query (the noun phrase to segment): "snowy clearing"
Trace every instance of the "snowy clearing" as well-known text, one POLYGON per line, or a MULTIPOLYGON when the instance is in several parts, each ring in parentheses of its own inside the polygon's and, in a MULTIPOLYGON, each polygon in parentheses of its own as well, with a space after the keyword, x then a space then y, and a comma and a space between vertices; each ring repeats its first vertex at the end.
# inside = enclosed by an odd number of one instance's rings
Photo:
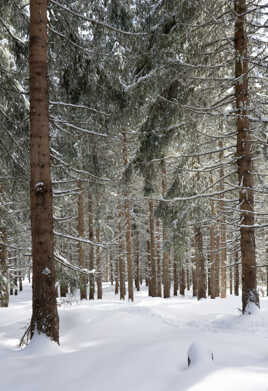
POLYGON ((112 287, 104 284, 104 297, 103 301, 63 303, 59 306, 60 326, 60 347, 44 338, 36 337, 29 346, 22 350, 18 348, 19 339, 23 334, 31 317, 31 287, 25 284, 24 291, 17 297, 11 296, 11 304, 9 308, 0 308, 0 354, 1 366, 0 391, 76 391, 83 389, 94 391, 135 391, 166 391, 170 390, 185 391, 268 391, 268 298, 261 298, 261 309, 257 314, 243 317, 238 309, 241 305, 241 297, 230 297, 223 299, 197 301, 189 296, 166 299, 148 297, 145 291, 136 294, 134 303, 122 302, 114 296, 112 287), (188 369, 187 362, 187 351, 193 342, 207 350, 213 352, 214 360, 198 359, 188 369))

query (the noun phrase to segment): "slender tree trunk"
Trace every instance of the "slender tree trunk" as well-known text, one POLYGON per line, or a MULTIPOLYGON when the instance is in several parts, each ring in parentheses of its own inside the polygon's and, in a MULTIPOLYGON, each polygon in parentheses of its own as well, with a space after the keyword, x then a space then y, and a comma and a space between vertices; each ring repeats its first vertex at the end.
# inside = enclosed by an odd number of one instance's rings
POLYGON ((174 282, 173 287, 173 292, 174 296, 177 296, 178 289, 179 285, 178 278, 177 261, 177 258, 175 253, 175 249, 174 247, 174 251, 173 268, 173 278, 174 282))
MULTIPOLYGON (((84 226, 84 206, 83 191, 82 186, 80 181, 79 180, 77 184, 80 191, 79 190, 78 207, 78 229, 79 237, 84 238, 85 231, 84 226)), ((80 299, 87 299, 86 279, 85 275, 80 274, 80 299)), ((84 243, 80 242, 79 243, 79 264, 80 268, 85 269, 86 267, 84 243)))
MULTIPOLYGON (((131 225, 130 210, 128 196, 128 191, 126 188, 125 195, 125 213, 127 229, 126 232, 126 242, 127 258, 127 262, 128 284, 128 300, 134 301, 133 277, 132 253, 131 236, 131 225)), ((128 163, 127 142, 126 137, 126 133, 124 130, 123 135, 123 155, 125 167, 127 167, 128 163)))
MULTIPOLYGON (((96 250, 96 272, 97 292, 97 297, 98 299, 102 299, 102 293, 103 295, 102 288, 102 269, 100 253, 100 247, 97 247, 96 250)), ((99 218, 97 218, 96 227, 96 239, 97 243, 100 243, 100 223, 99 218)))
POLYGON ((125 294, 126 290, 125 287, 125 267, 123 253, 123 242, 122 238, 123 234, 122 229, 122 222, 123 214, 121 206, 120 200, 118 200, 119 220, 119 224, 118 228, 119 234, 119 262, 118 260, 119 266, 119 271, 120 291, 120 299, 123 300, 125 299, 125 294))
POLYGON ((235 296, 239 296, 239 260, 238 251, 236 251, 235 256, 235 260, 234 277, 234 292, 235 296))
POLYGON ((135 282, 135 288, 138 290, 136 291, 140 291, 140 249, 139 232, 137 228, 136 228, 135 232, 136 244, 136 265, 135 282))
MULTIPOLYGON (((89 239, 90 241, 94 241, 94 227, 93 206, 93 197, 91 192, 89 189, 88 196, 88 217, 89 235, 89 239)), ((93 273, 89 275, 89 300, 94 300, 95 288, 95 277, 93 273)), ((94 247, 90 245, 89 252, 89 270, 94 270, 95 264, 95 254, 94 247)))
POLYGON ((184 296, 185 294, 185 274, 184 265, 182 259, 180 261, 180 282, 179 287, 180 291, 180 295, 184 296))
POLYGON ((230 291, 230 295, 234 294, 233 293, 233 266, 231 266, 231 263, 232 261, 230 257, 229 266, 229 279, 230 291))
POLYGON ((219 277, 220 259, 220 235, 219 228, 217 225, 215 228, 215 257, 214 276, 214 297, 219 297, 220 291, 219 282, 219 277))
POLYGON ((195 232, 196 255, 196 269, 197 291, 197 299, 199 300, 203 298, 206 298, 206 276, 205 263, 205 259, 203 253, 203 242, 201 229, 199 226, 195 226, 194 230, 195 232))
MULTIPOLYGON (((220 254, 221 274, 221 289, 220 293, 222 299, 226 297, 226 271, 227 261, 226 238, 226 227, 224 213, 224 203, 223 199, 224 197, 224 193, 220 194, 221 201, 220 202, 220 215, 221 213, 220 222, 220 246, 221 250, 220 254)), ((220 191, 223 192, 224 190, 224 170, 223 165, 222 165, 220 169, 220 191)), ((224 151, 220 151, 219 156, 220 163, 223 164, 224 154, 224 151)), ((221 139, 219 142, 219 148, 222 149, 223 147, 223 142, 221 139)), ((222 130, 222 125, 221 128, 222 130)))
POLYGON ((48 83, 47 60, 47 0, 30 0, 30 53, 29 57, 30 75, 30 150, 31 182, 30 186, 31 198, 31 224, 33 268, 33 289, 31 329, 31 338, 37 333, 43 333, 59 344, 59 322, 56 301, 55 276, 53 245, 52 189, 50 171, 50 155, 48 105, 48 83))
MULTIPOLYGON (((210 226, 210 277, 210 295, 213 300, 215 297, 215 288, 216 290, 215 283, 215 271, 216 255, 216 251, 215 230, 215 225, 213 222, 210 226)), ((215 217, 215 213, 214 202, 212 199, 210 202, 211 214, 213 220, 215 217)), ((210 182, 212 186, 213 184, 213 178, 211 174, 210 178, 210 182)))
POLYGON ((259 298, 256 287, 256 264, 254 222, 254 204, 253 179, 253 147, 250 133, 248 115, 249 98, 248 79, 248 43, 246 31, 246 15, 247 9, 246 0, 235 0, 235 6, 234 10, 236 15, 235 20, 234 47, 235 45, 235 95, 237 119, 236 118, 237 136, 237 154, 238 184, 240 188, 239 195, 240 214, 241 218, 240 235, 241 256, 242 264, 242 313, 248 313, 252 312, 250 307, 253 303, 257 307, 259 307, 259 298))
POLYGON ((0 232, 0 242, 3 244, 0 244, 0 307, 8 307, 9 301, 9 296, 8 277, 8 264, 7 257, 8 259, 7 244, 7 233, 5 228, 3 227, 0 232))
MULTIPOLYGON (((151 256, 150 241, 148 238, 146 242, 147 248, 147 258, 146 275, 146 286, 148 286, 148 295, 151 296, 152 296, 152 287, 150 275, 151 267, 151 256)), ((149 235, 148 231, 147 234, 149 235)))
POLYGON ((150 237, 150 278, 149 276, 151 283, 151 295, 152 297, 156 297, 156 273, 155 252, 155 235, 154 231, 153 206, 153 202, 151 199, 149 202, 149 217, 150 237))
POLYGON ((186 264, 186 288, 188 292, 190 289, 190 275, 189 266, 189 262, 187 259, 186 264))
POLYGON ((157 219, 156 224, 156 228, 157 232, 156 236, 157 246, 157 296, 160 297, 162 296, 162 292, 161 269, 161 242, 160 223, 160 219, 157 219))
MULTIPOLYGON (((167 228, 165 222, 163 222, 162 230, 163 246, 163 282, 164 294, 164 298, 169 298, 170 296, 170 279, 169 272, 170 256, 169 251, 167 248, 167 228)), ((167 191, 166 169, 166 164, 164 158, 161 162, 162 174, 162 195, 164 196, 167 191)))

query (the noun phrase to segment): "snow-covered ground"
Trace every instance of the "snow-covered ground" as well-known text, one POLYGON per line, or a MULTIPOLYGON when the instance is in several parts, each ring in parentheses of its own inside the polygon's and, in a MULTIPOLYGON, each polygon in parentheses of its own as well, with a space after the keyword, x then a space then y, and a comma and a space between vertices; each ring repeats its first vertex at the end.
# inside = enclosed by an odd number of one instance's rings
POLYGON ((145 291, 136 294, 134 303, 123 302, 113 295, 112 287, 104 286, 104 301, 64 303, 59 307, 60 323, 60 347, 44 338, 37 337, 23 350, 18 347, 19 340, 24 332, 31 315, 31 286, 25 285, 24 291, 17 297, 11 297, 11 306, 7 309, 0 309, 0 391, 78 391, 82 390, 99 391, 171 391, 268 391, 268 298, 261 298, 261 310, 254 315, 242 316, 239 310, 241 306, 241 298, 233 297, 222 299, 197 301, 189 296, 166 299, 156 298, 148 298, 145 291), (187 362, 187 352, 193 342, 194 351, 202 352, 188 369, 187 362), (214 361, 205 356, 207 351, 213 352, 214 361))

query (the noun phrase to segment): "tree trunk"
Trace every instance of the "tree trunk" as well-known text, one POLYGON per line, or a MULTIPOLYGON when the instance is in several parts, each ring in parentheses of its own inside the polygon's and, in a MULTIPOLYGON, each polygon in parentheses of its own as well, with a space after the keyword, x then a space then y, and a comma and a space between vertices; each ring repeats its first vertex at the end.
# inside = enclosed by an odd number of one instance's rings
MULTIPOLYGON (((84 238, 85 231, 84 226, 84 206, 83 191, 82 186, 80 181, 79 180, 77 184, 80 191, 79 190, 78 207, 78 230, 79 236, 80 238, 84 238)), ((81 274, 80 275, 80 299, 87 299, 86 279, 85 275, 81 274)), ((79 264, 80 268, 84 269, 86 268, 85 257, 85 253, 84 244, 81 242, 79 242, 79 264)))
POLYGON ((156 274, 155 253, 155 235, 154 231, 153 206, 153 202, 151 199, 149 202, 149 218, 150 238, 150 274, 149 278, 151 282, 151 294, 150 294, 152 297, 156 297, 156 274))
POLYGON ((33 292, 32 301, 31 338, 37 333, 43 333, 59 344, 59 322, 56 301, 55 276, 53 246, 53 222, 52 199, 52 188, 50 170, 49 120, 48 115, 48 83, 47 60, 47 0, 30 0, 30 53, 29 57, 30 75, 30 150, 31 182, 30 186, 31 198, 31 225, 32 241, 33 275, 32 286, 33 292))
POLYGON ((214 276, 214 298, 217 297, 219 297, 220 292, 219 285, 219 274, 220 256, 220 236, 219 227, 217 226, 215 226, 215 257, 214 276))
MULTIPOLYGON (((89 189, 88 196, 88 217, 89 235, 89 239, 90 241, 94 241, 94 227, 93 206, 93 199, 91 191, 89 189)), ((94 300, 95 288, 95 277, 93 273, 89 275, 89 300, 94 300)), ((95 256, 94 247, 90 245, 89 252, 89 270, 94 270, 95 264, 95 256)))
POLYGON ((249 98, 248 81, 248 57, 247 50, 248 44, 246 30, 246 10, 247 12, 246 0, 235 0, 235 31, 234 35, 235 57, 235 97, 236 105, 237 151, 238 186, 240 187, 239 195, 240 215, 241 219, 240 234, 241 258, 242 262, 242 313, 250 313, 252 304, 259 308, 259 298, 256 287, 256 264, 254 222, 254 206, 253 179, 253 161, 252 144, 249 126, 248 113, 249 98))
MULTIPOLYGON (((221 288, 220 292, 221 298, 225 298, 226 296, 226 271, 227 261, 226 238, 226 227, 224 213, 224 203, 223 199, 224 197, 224 193, 220 194, 221 201, 220 202, 220 215, 221 213, 220 222, 220 246, 221 250, 220 254, 221 254, 220 258, 221 270, 221 288)), ((221 166, 220 171, 220 185, 219 187, 221 192, 225 191, 224 190, 224 170, 223 166, 221 166)), ((220 163, 223 164, 224 155, 224 151, 220 151, 219 156, 220 163)), ((221 139, 219 142, 219 149, 223 148, 223 142, 221 139)), ((221 128, 222 130, 222 125, 221 128)))
POLYGON ((157 219, 156 223, 156 227, 157 233, 156 232, 157 248, 157 296, 160 297, 162 296, 162 292, 161 271, 161 242, 160 223, 160 219, 157 219))
POLYGON ((180 295, 185 295, 185 272, 183 262, 181 258, 180 263, 180 283, 179 285, 180 295))
MULTIPOLYGON (((169 251, 167 247, 167 228, 165 222, 163 222, 162 230, 163 248, 163 282, 164 294, 164 298, 169 298, 170 296, 170 281, 169 270, 170 256, 169 251)), ((163 198, 167 191, 166 170, 166 166, 164 158, 161 162, 162 174, 162 192, 163 198)))
POLYGON ((118 228, 119 234, 119 262, 118 260, 119 266, 119 271, 120 291, 120 299, 123 300, 125 299, 125 291, 126 293, 125 284, 125 267, 123 253, 123 242, 122 238, 123 234, 122 229, 122 220, 123 214, 120 202, 118 199, 119 220, 119 224, 118 228))
MULTIPOLYGON (((103 295, 102 288, 102 269, 100 253, 100 247, 97 247, 96 250, 96 272, 97 292, 97 297, 98 299, 102 299, 102 293, 103 295)), ((96 227, 96 239, 97 243, 100 243, 100 223, 99 218, 97 218, 96 227)))
POLYGON ((140 247, 139 236, 139 232, 137 228, 137 226, 135 231, 136 245, 136 265, 135 282, 135 288, 138 290, 136 291, 140 291, 140 247))
MULTIPOLYGON (((127 262, 128 284, 128 299, 132 301, 134 301, 133 277, 132 255, 131 234, 131 229, 130 210, 128 196, 128 189, 126 189, 125 194, 125 213, 127 229, 126 230, 126 240, 127 262)), ((126 137, 126 133, 124 130, 123 135, 123 155, 125 167, 127 167, 128 163, 127 142, 126 137)))
POLYGON ((203 298, 206 298, 206 276, 205 263, 205 259, 203 253, 203 242, 201 229, 199 226, 195 226, 194 230, 195 234, 196 256, 196 269, 197 291, 197 299, 199 300, 203 298))
POLYGON ((8 277, 8 262, 7 257, 8 259, 7 252, 7 236, 6 229, 3 227, 0 232, 0 240, 3 244, 0 244, 0 307, 8 307, 9 301, 9 296, 8 277))
POLYGON ((234 277, 234 292, 235 296, 239 296, 239 260, 238 251, 236 251, 235 256, 235 260, 234 277))

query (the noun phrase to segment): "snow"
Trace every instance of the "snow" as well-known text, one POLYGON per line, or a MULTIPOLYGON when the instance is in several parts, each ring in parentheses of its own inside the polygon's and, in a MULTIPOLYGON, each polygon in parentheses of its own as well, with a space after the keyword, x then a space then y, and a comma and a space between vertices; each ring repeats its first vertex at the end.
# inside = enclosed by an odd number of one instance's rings
POLYGON ((0 390, 9 391, 78 391, 82 389, 89 389, 93 391, 170 391, 268 391, 268 298, 261 298, 261 309, 252 315, 241 315, 241 297, 230 297, 223 299, 197 301, 189 296, 166 299, 147 297, 147 292, 136 293, 135 302, 121 301, 113 293, 113 288, 104 283, 104 299, 90 302, 66 299, 59 302, 60 330, 60 347, 43 336, 36 336, 26 348, 22 349, 18 347, 19 340, 28 326, 31 315, 31 287, 26 284, 22 293, 18 296, 11 296, 10 308, 0 308, 0 359, 1 363, 0 390), (188 355, 191 350, 194 355, 195 365, 188 366, 188 355), (213 352, 213 361, 207 358, 207 352, 213 352))

